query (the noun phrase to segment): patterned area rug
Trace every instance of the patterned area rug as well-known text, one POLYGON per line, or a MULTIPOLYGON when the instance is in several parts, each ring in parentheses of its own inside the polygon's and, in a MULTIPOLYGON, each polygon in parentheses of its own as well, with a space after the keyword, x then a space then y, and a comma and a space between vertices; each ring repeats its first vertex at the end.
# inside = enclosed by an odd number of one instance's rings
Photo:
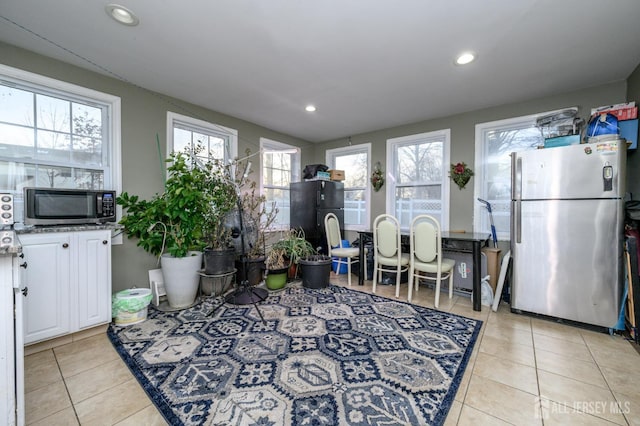
POLYGON ((323 289, 307 289, 297 284, 269 296, 259 307, 265 321, 261 320, 254 306, 223 305, 223 298, 209 298, 192 308, 176 312, 161 312, 150 306, 147 321, 125 327, 111 325, 108 334, 115 347, 168 422, 173 425, 419 425, 442 424, 452 403, 481 326, 479 321, 333 285, 323 289))

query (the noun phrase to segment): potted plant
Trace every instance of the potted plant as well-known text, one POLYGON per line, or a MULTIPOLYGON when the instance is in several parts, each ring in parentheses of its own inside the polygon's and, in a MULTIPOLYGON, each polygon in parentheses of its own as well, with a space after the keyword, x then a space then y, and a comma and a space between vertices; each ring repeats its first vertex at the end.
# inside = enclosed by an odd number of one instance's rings
POLYGON ((210 214, 212 206, 215 202, 209 189, 211 181, 206 167, 194 167, 192 159, 184 153, 172 153, 166 161, 170 164, 167 170, 169 174, 162 194, 156 194, 149 200, 142 200, 137 196, 123 192, 116 200, 126 210, 120 222, 129 238, 138 238, 137 245, 158 258, 161 263, 165 288, 170 307, 181 308, 189 306, 195 302, 200 278, 198 273, 202 265, 202 249, 206 246, 205 229, 205 217, 210 214))
MULTIPOLYGON (((245 228, 244 236, 244 259, 240 259, 237 264, 238 276, 241 281, 248 280, 250 285, 257 285, 262 279, 263 272, 266 268, 265 263, 266 255, 265 251, 267 235, 271 230, 276 219, 278 211, 274 204, 269 205, 264 195, 259 194, 256 181, 249 179, 244 175, 252 173, 245 163, 239 162, 236 167, 236 176, 235 181, 240 183, 239 187, 240 197, 239 207, 242 212, 243 228, 245 228), (247 276, 245 279, 243 260, 247 262, 247 276)), ((237 244, 242 248, 239 235, 235 239, 237 244)), ((250 151, 246 150, 246 158, 250 158, 250 151)))
POLYGON ((204 273, 208 275, 220 275, 233 272, 236 252, 232 243, 232 232, 225 222, 228 216, 237 209, 238 201, 237 187, 230 180, 229 167, 224 165, 221 161, 214 160, 208 162, 203 166, 207 174, 206 187, 210 196, 211 207, 203 217, 204 222, 203 231, 206 243, 204 250, 204 273))
POLYGON ((287 253, 285 249, 280 247, 272 246, 266 258, 265 264, 266 266, 266 274, 265 283, 268 289, 273 290, 277 290, 283 288, 287 281, 288 270, 291 260, 287 257, 287 253))
POLYGON ((299 263, 302 269, 302 281, 303 287, 310 288, 324 288, 328 286, 331 273, 332 258, 330 256, 317 254, 315 255, 311 255, 300 259, 299 263))
POLYGON ((284 250, 286 256, 290 261, 289 278, 294 279, 298 277, 298 266, 300 259, 313 255, 317 253, 315 249, 310 242, 306 240, 303 229, 295 228, 284 232, 280 239, 272 246, 275 248, 280 248, 284 250))

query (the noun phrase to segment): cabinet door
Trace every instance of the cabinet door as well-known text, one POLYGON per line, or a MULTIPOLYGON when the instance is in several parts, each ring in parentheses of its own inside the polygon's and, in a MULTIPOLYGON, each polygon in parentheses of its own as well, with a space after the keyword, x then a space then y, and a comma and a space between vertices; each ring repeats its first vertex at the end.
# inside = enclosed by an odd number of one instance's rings
POLYGON ((29 265, 24 271, 24 286, 28 288, 28 293, 24 300, 23 320, 24 334, 24 343, 26 344, 65 334, 71 331, 70 313, 71 287, 70 265, 71 255, 71 235, 67 233, 53 233, 49 234, 35 234, 21 235, 20 240, 23 247, 24 260, 29 265))
POLYGON ((78 263, 78 287, 77 291, 78 299, 78 325, 80 329, 106 323, 111 321, 111 231, 87 231, 77 233, 78 263))

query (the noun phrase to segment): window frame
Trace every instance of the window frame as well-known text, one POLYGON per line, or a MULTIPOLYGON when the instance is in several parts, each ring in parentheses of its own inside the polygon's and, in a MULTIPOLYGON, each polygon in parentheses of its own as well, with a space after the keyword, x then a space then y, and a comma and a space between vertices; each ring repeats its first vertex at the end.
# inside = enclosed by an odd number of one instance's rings
MULTIPOLYGON (((443 144, 442 163, 441 197, 442 209, 440 224, 442 230, 446 232, 449 228, 450 214, 450 181, 448 174, 450 161, 451 129, 443 129, 439 130, 409 135, 387 139, 386 152, 386 206, 385 213, 396 216, 395 206, 396 178, 396 168, 397 160, 396 151, 398 147, 410 145, 424 142, 437 141, 442 140, 443 144)), ((401 230, 405 231, 409 231, 409 225, 401 225, 401 230)), ((425 186, 424 183, 420 185, 405 185, 408 186, 425 186)))
MULTIPOLYGON (((371 166, 371 143, 362 143, 364 144, 352 145, 331 149, 327 149, 325 152, 325 160, 327 165, 329 165, 330 169, 336 169, 336 157, 356 154, 364 152, 367 156, 367 169, 364 176, 370 176, 371 166)), ((364 215, 365 219, 362 225, 343 223, 344 230, 349 231, 365 231, 370 229, 371 217, 371 186, 368 180, 364 188, 357 187, 354 189, 361 189, 364 191, 365 199, 365 210, 364 215)))
MULTIPOLYGON (((16 68, 0 64, 0 80, 11 85, 15 84, 36 92, 39 90, 58 95, 69 101, 81 101, 89 104, 93 103, 105 108, 107 113, 108 121, 106 128, 108 138, 107 155, 109 165, 102 168, 105 172, 104 183, 104 189, 112 189, 120 194, 122 190, 121 138, 121 98, 116 96, 77 85, 16 68)), ((118 209, 117 220, 121 218, 121 209, 118 209)))
MULTIPOLYGON (((299 147, 262 137, 260 139, 260 161, 259 186, 260 194, 265 195, 265 188, 274 188, 286 190, 290 193, 290 187, 284 187, 272 185, 265 185, 263 171, 264 173, 264 157, 265 151, 293 151, 293 160, 291 166, 291 171, 290 182, 299 182, 301 178, 301 150, 299 147)), ((287 223, 276 223, 272 226, 272 230, 290 230, 290 214, 287 223)))
POLYGON ((167 138, 166 148, 167 156, 173 151, 174 145, 174 132, 175 124, 179 123, 189 128, 193 131, 199 131, 207 134, 211 136, 217 136, 223 138, 228 138, 228 145, 225 149, 225 163, 236 158, 238 150, 238 131, 234 129, 210 122, 170 111, 167 111, 167 121, 166 140, 167 138))
MULTIPOLYGON (((480 198, 488 200, 485 190, 486 182, 488 178, 488 174, 486 169, 489 146, 484 135, 490 131, 501 130, 507 130, 519 127, 524 128, 526 124, 534 127, 538 118, 561 112, 569 108, 562 108, 553 110, 504 119, 475 124, 475 147, 474 194, 473 225, 474 232, 491 232, 489 215, 485 205, 477 201, 480 198)), ((510 241, 510 230, 507 232, 497 230, 496 234, 498 241, 510 241)), ((541 143, 544 143, 544 139, 541 133, 541 143)))
MULTIPOLYGON (((121 101, 120 97, 60 80, 9 66, 0 64, 0 79, 6 82, 60 93, 69 98, 76 98, 85 101, 92 101, 106 108, 108 120, 107 126, 108 142, 109 174, 109 183, 106 179, 106 169, 104 183, 105 189, 115 190, 117 194, 122 193, 122 176, 121 101)), ((112 245, 119 245, 123 243, 122 233, 115 233, 112 239, 112 245)), ((116 206, 116 222, 122 218, 122 206, 116 206)), ((16 204, 24 202, 22 194, 16 194, 16 204)))

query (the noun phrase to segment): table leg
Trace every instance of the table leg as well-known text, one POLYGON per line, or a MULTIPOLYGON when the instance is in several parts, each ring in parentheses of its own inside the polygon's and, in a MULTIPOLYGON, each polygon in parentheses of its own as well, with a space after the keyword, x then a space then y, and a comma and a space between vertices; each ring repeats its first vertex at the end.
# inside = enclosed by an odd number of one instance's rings
POLYGON ((481 254, 481 248, 480 241, 473 241, 473 248, 472 252, 473 262, 473 311, 481 311, 481 254))
POLYGON ((361 234, 359 240, 359 259, 358 266, 359 270, 358 279, 358 285, 363 286, 364 284, 364 270, 365 270, 364 266, 366 261, 365 254, 365 239, 363 234, 361 234))

